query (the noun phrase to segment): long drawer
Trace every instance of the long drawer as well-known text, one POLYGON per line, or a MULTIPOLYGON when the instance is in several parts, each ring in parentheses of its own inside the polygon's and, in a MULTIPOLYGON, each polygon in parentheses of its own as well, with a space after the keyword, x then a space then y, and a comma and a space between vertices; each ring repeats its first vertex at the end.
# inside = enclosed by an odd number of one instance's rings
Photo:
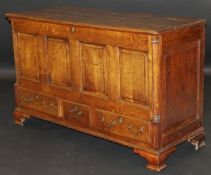
POLYGON ((150 141, 149 129, 150 125, 149 122, 142 120, 126 116, 120 115, 115 113, 97 109, 95 112, 94 117, 94 127, 99 130, 100 130, 105 133, 109 133, 112 134, 126 138, 133 140, 140 141, 140 142, 149 143, 150 141))
POLYGON ((21 90, 23 89, 19 90, 18 89, 17 94, 18 98, 17 99, 19 106, 20 107, 22 108, 36 111, 57 116, 58 116, 58 103, 56 98, 49 96, 41 94, 26 90, 21 90))

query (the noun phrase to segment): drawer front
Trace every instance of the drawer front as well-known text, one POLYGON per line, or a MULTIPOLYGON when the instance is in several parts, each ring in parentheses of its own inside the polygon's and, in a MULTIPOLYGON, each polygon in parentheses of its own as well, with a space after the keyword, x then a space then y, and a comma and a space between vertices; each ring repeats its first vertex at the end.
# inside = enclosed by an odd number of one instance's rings
POLYGON ((114 134, 118 136, 124 137, 128 139, 139 141, 144 143, 148 143, 150 142, 149 129, 149 123, 144 121, 126 116, 119 115, 111 112, 109 112, 102 110, 96 110, 95 115, 94 123, 94 127, 106 133, 109 133, 114 134))
POLYGON ((89 106, 84 105, 76 103, 70 102, 64 102, 63 105, 64 114, 64 118, 71 122, 81 125, 89 125, 89 106))
POLYGON ((18 95, 18 99, 20 107, 33 110, 36 111, 42 112, 48 114, 54 115, 57 116, 58 114, 58 106, 57 99, 52 97, 51 97, 36 93, 24 90, 19 90, 18 95))

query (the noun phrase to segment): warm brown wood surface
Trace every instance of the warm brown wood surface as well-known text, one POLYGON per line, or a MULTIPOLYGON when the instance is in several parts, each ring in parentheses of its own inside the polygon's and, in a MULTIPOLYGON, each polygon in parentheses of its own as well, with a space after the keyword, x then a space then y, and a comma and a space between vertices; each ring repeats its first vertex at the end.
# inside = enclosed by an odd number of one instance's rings
POLYGON ((176 17, 170 17, 162 16, 157 14, 135 13, 125 13, 113 11, 105 10, 88 9, 75 7, 62 7, 64 8, 47 9, 39 10, 35 11, 10 13, 7 14, 8 17, 16 17, 37 20, 47 21, 59 23, 73 24, 104 28, 110 28, 118 30, 129 30, 140 31, 148 33, 154 33, 154 34, 179 28, 200 23, 206 21, 203 19, 195 19, 176 17))
POLYGON ((144 157, 148 162, 147 167, 152 170, 159 171, 166 167, 165 161, 176 149, 177 144, 187 140, 198 148, 204 146, 203 107, 203 98, 205 31, 205 20, 195 20, 179 18, 162 17, 157 15, 145 14, 130 14, 86 9, 70 8, 60 8, 51 10, 47 9, 31 12, 11 13, 6 15, 12 23, 14 49, 17 79, 15 84, 16 104, 14 115, 16 124, 23 124, 24 120, 33 116, 109 140, 133 148, 134 152, 144 157))

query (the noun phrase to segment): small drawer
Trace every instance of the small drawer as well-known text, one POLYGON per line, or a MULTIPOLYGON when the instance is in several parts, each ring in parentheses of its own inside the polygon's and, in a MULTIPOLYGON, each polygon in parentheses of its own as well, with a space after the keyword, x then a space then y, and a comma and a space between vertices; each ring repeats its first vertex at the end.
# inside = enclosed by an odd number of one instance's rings
POLYGON ((18 99, 20 107, 33 110, 57 116, 58 114, 58 106, 57 99, 52 97, 47 96, 40 94, 25 90, 19 90, 18 95, 18 99))
POLYGON ((89 125, 89 106, 88 106, 81 104, 70 102, 66 102, 66 100, 63 104, 64 116, 65 120, 66 118, 67 120, 80 125, 89 125))
POLYGON ((141 120, 126 116, 119 115, 114 113, 102 110, 97 110, 95 114, 94 125, 96 128, 104 132, 107 132, 123 137, 133 140, 139 141, 144 143, 148 143, 150 142, 149 129, 149 122, 146 122, 141 120))

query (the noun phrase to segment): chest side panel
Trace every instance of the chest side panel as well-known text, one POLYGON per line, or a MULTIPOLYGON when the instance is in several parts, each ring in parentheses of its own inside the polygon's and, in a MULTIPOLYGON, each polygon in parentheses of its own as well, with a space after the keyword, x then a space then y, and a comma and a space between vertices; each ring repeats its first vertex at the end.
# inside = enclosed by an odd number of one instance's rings
POLYGON ((204 26, 197 26, 192 28, 176 31, 172 34, 171 38, 169 35, 164 36, 164 41, 166 41, 164 44, 164 55, 163 59, 164 67, 163 72, 165 77, 163 83, 165 84, 164 89, 165 93, 163 101, 165 108, 163 111, 162 127, 163 131, 163 144, 167 144, 167 143, 177 139, 181 138, 192 131, 192 132, 197 129, 201 126, 201 121, 202 115, 201 111, 203 84, 203 67, 204 33, 204 26))
MULTIPOLYGON (((199 58, 198 57, 198 44, 199 43, 195 42, 183 48, 179 48, 181 49, 176 51, 178 52, 171 53, 165 57, 166 61, 166 99, 166 115, 172 118, 166 118, 166 124, 173 125, 185 120, 190 117, 197 115, 197 77, 198 71, 197 66, 199 66, 197 62, 199 58)), ((169 128, 166 125, 165 128, 169 128)))

